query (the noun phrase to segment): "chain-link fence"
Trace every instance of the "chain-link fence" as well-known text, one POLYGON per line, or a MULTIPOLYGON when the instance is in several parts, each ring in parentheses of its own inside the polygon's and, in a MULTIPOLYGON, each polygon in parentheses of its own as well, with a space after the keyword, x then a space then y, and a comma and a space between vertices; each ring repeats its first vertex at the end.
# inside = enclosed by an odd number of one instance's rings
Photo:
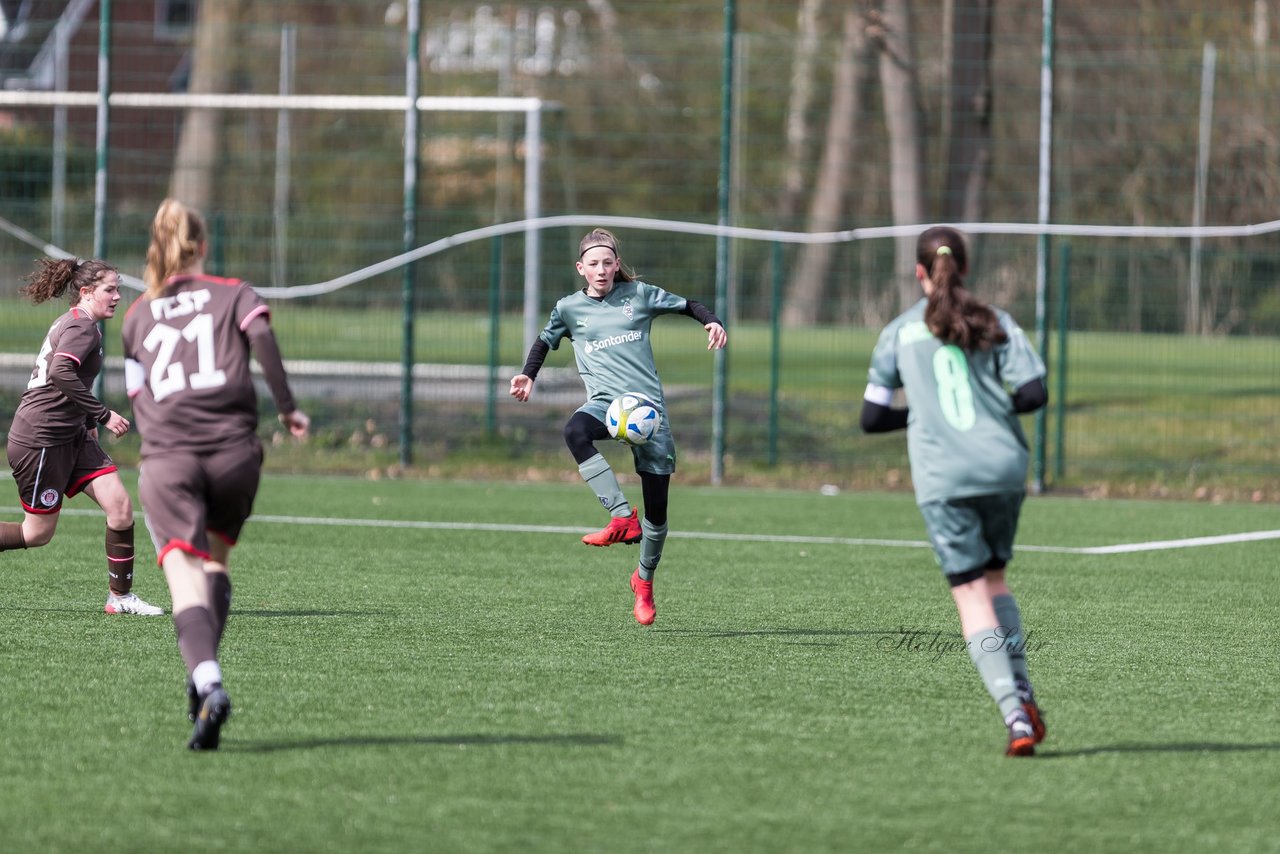
MULTIPOLYGON (((1053 403, 1039 424, 1028 421, 1048 483, 1188 491, 1226 486, 1280 495, 1280 459, 1272 440, 1280 399, 1280 257, 1274 232, 1244 227, 1275 221, 1280 200, 1280 62, 1271 3, 1063 4, 1047 21, 1043 2, 680 3, 591 1, 554 4, 422 4, 419 94, 429 98, 536 98, 538 111, 431 110, 420 113, 415 246, 538 214, 656 218, 676 228, 619 227, 625 260, 647 280, 720 308, 731 332, 726 361, 725 474, 736 479, 798 476, 864 483, 906 477, 902 437, 863 437, 856 427, 868 356, 878 328, 916 295, 897 240, 853 231, 905 222, 1037 223, 1047 185, 1051 223, 1145 227, 1144 236, 973 233, 971 288, 1014 314, 1045 348, 1053 403), (673 226, 723 222, 738 227, 801 234, 848 232, 847 239, 813 242, 733 237, 720 270, 717 237, 673 226), (1229 236, 1187 237, 1193 225, 1237 227, 1229 236)), ((211 225, 211 270, 277 289, 330 281, 405 250, 405 113, 393 107, 354 108, 342 97, 404 98, 408 20, 404 2, 180 3, 115 1, 106 40, 97 4, 27 4, 9 14, 0 43, 0 218, 36 238, 0 233, 0 325, 9 411, 54 309, 22 304, 15 291, 46 243, 83 257, 99 249, 125 273, 140 275, 150 218, 161 198, 175 193, 204 211, 211 225), (128 106, 129 93, 297 97, 285 107, 128 106), (110 67, 109 133, 96 135, 101 59, 110 67), (63 106, 35 101, 64 92, 63 106)), ((505 388, 526 347, 531 276, 539 324, 557 297, 577 287, 572 264, 582 225, 564 225, 447 245, 405 271, 396 268, 308 298, 271 297, 280 342, 334 455, 395 447, 404 404, 401 360, 411 328, 413 461, 429 468, 461 455, 504 462, 563 458, 559 426, 581 395, 567 350, 555 354, 531 405, 510 401, 505 388)), ((713 363, 698 325, 671 317, 655 324, 654 342, 684 460, 698 468, 713 455, 713 363)))

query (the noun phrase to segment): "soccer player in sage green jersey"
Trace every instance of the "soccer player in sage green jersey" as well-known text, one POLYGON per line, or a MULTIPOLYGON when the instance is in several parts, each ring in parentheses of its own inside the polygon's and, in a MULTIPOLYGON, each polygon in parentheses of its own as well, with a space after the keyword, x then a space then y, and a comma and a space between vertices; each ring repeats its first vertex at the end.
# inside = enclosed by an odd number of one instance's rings
POLYGON ((646 444, 632 447, 636 470, 641 480, 645 518, 631 508, 608 462, 593 444, 610 436, 603 420, 611 400, 625 392, 635 392, 649 399, 665 413, 662 385, 658 375, 650 338, 652 319, 664 314, 683 314, 703 325, 708 335, 708 349, 723 349, 728 338, 721 322, 705 305, 636 279, 621 263, 617 237, 603 229, 595 229, 581 239, 576 269, 587 285, 558 301, 543 331, 532 345, 522 372, 511 379, 510 394, 518 400, 528 401, 537 375, 549 351, 570 339, 588 399, 570 418, 564 429, 565 439, 582 475, 612 519, 603 530, 583 537, 584 544, 598 546, 641 543, 640 563, 629 581, 635 597, 633 615, 642 626, 654 622, 653 579, 668 531, 668 497, 670 478, 675 469, 676 453, 668 418, 664 417, 656 434, 646 444))
POLYGON ((978 300, 962 285, 967 266, 965 240, 955 228, 933 227, 918 238, 916 274, 926 297, 889 323, 880 336, 872 357, 861 419, 863 430, 877 433, 906 427, 912 476, 918 504, 939 564, 949 582, 971 658, 1004 718, 1009 738, 1006 754, 1029 757, 1046 732, 1027 672, 1024 635, 1019 609, 1005 579, 1025 489, 1029 450, 1017 416, 1046 404, 1045 366, 1011 316, 978 300), (892 408, 893 392, 904 389, 909 409, 892 408))

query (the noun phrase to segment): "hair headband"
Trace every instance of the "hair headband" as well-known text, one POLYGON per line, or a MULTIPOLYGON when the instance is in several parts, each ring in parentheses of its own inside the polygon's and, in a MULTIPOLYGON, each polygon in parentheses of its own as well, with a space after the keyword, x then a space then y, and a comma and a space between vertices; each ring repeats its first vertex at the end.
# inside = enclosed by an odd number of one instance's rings
POLYGON ((935 255, 951 255, 953 254, 951 249, 948 245, 944 245, 940 247, 935 251, 935 255))
POLYGON ((585 252, 595 248, 606 248, 612 250, 616 256, 617 252, 615 247, 609 244, 593 244, 582 249, 579 256, 580 260, 585 254, 585 252))

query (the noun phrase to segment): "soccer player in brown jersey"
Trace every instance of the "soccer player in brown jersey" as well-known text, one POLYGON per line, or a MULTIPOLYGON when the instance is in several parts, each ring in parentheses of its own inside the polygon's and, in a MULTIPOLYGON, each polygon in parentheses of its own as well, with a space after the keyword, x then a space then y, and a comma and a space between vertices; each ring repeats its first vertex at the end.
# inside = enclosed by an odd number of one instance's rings
POLYGON ((231 713, 231 702, 223 685, 218 653, 230 606, 229 554, 250 514, 260 479, 263 449, 257 434, 258 403, 250 371, 250 352, 259 362, 283 425, 299 440, 308 436, 309 418, 296 407, 269 319, 269 308, 247 282, 205 275, 206 229, 200 213, 171 198, 164 200, 153 219, 145 273, 147 291, 127 311, 123 328, 127 386, 143 444, 138 496, 171 593, 178 646, 187 671, 188 712, 195 725, 188 746, 195 750, 218 749, 221 727, 231 713))
POLYGON ((55 533, 64 499, 84 491, 106 514, 106 551, 109 593, 104 609, 108 614, 161 615, 163 610, 146 602, 132 592, 134 561, 134 520, 131 500, 113 462, 97 440, 100 426, 119 438, 129 430, 130 422, 95 397, 91 389, 104 363, 100 322, 112 317, 121 298, 118 272, 101 260, 41 259, 21 292, 36 304, 67 295, 71 308, 52 323, 35 361, 35 367, 12 420, 6 449, 25 515, 22 523, 0 522, 0 551, 46 545, 55 533))

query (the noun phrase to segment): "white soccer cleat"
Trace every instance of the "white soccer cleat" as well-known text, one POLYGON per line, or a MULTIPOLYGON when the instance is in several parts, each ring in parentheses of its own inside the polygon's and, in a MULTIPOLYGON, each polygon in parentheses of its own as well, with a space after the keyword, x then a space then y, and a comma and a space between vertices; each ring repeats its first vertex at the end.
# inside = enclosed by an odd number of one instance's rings
POLYGON ((136 594, 131 592, 123 595, 109 594, 103 611, 108 614, 127 614, 143 616, 157 616, 165 614, 163 609, 152 605, 139 598, 136 594))

